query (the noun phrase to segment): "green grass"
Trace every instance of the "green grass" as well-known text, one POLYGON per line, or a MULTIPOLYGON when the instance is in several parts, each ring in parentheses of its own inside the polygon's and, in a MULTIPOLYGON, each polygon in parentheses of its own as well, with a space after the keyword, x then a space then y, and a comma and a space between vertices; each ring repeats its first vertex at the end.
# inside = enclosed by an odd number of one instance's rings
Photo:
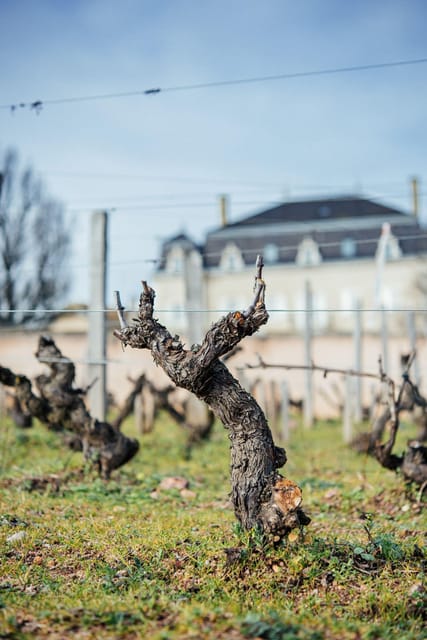
MULTIPOLYGON (((256 532, 241 531, 228 504, 229 466, 227 433, 216 424, 212 441, 196 449, 191 459, 185 459, 185 433, 163 416, 152 433, 142 436, 140 454, 107 483, 81 470, 81 455, 62 448, 60 438, 39 425, 23 433, 4 421, 0 425, 0 638, 98 639, 117 638, 179 639, 356 640, 360 639, 415 640, 427 637, 424 631, 426 601, 422 586, 425 563, 425 516, 413 490, 409 495, 400 477, 379 467, 373 459, 355 454, 341 443, 340 425, 318 424, 312 431, 296 430, 287 449, 289 459, 284 472, 303 487, 305 508, 313 520, 303 534, 272 548, 256 532), (157 490, 161 479, 168 476, 184 476, 189 482, 189 491, 157 490), (16 540, 7 539, 22 531, 16 540)), ((132 435, 133 423, 128 420, 123 429, 132 435)), ((409 425, 401 440, 401 449, 410 431, 409 425)))

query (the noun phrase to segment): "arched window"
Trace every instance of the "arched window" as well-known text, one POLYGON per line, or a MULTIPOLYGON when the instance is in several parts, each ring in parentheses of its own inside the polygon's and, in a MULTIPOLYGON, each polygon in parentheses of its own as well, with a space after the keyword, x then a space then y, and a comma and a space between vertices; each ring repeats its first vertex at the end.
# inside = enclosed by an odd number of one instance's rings
POLYGON ((378 260, 389 261, 396 260, 400 258, 402 254, 398 240, 391 232, 391 227, 389 223, 383 223, 382 230, 378 243, 376 253, 376 257, 378 260))
POLYGON ((244 263, 242 255, 240 250, 234 242, 227 244, 222 253, 220 263, 220 267, 223 271, 232 272, 238 271, 244 268, 244 263))
POLYGON ((267 243, 269 244, 266 244, 263 251, 263 255, 265 263, 269 264, 273 264, 279 261, 279 248, 276 244, 272 243, 267 243))
POLYGON ((348 259, 354 257, 356 254, 356 243, 354 239, 350 237, 347 237, 342 240, 340 244, 340 248, 341 256, 348 259))
POLYGON ((307 237, 302 240, 298 248, 296 259, 296 263, 300 266, 314 266, 320 264, 322 260, 318 245, 312 238, 307 237))
POLYGON ((398 260, 402 254, 399 244, 398 239, 392 234, 389 235, 388 241, 386 245, 385 254, 385 260, 388 261, 398 260))
POLYGON ((169 252, 167 256, 166 263, 166 271, 171 274, 179 274, 183 272, 184 262, 184 252, 182 247, 177 246, 173 246, 169 252))

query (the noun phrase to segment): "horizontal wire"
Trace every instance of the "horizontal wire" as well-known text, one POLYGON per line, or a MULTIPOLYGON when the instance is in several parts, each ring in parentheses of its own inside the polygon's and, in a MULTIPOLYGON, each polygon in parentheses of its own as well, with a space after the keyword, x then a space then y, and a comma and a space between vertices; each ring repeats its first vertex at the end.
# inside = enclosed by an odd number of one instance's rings
POLYGON ((207 82, 173 86, 161 88, 159 87, 121 92, 113 92, 109 93, 51 99, 43 100, 39 99, 28 102, 19 102, 0 105, 1 110, 7 109, 13 112, 19 108, 29 108, 38 113, 46 105, 50 105, 105 100, 128 97, 145 96, 169 92, 179 92, 237 85, 249 84, 292 79, 366 71, 422 64, 427 63, 427 58, 412 59, 341 67, 328 68, 253 77, 207 82))
MULTIPOLYGON (((427 239, 427 233, 423 234, 420 234, 395 237, 399 243, 403 241, 421 239, 427 239)), ((368 239, 355 239, 353 238, 355 245, 378 244, 380 236, 376 238, 368 239)), ((341 242, 336 241, 332 242, 315 243, 320 250, 323 248, 328 248, 341 246, 341 242)), ((297 251, 300 245, 278 245, 277 249, 282 252, 289 251, 297 251)), ((243 254, 251 254, 256 255, 262 253, 264 248, 248 249, 241 249, 238 247, 243 254)), ((222 251, 218 252, 208 252, 202 254, 203 258, 213 258, 222 256, 222 251)), ((164 258, 151 259, 151 262, 164 262, 164 258)), ((270 267, 277 265, 282 266, 282 263, 276 262, 267 265, 270 267)), ((120 262, 113 262, 111 266, 120 264, 120 262)), ((146 258, 140 262, 147 262, 146 258)), ((349 231, 349 238, 351 235, 351 231, 349 231)), ((352 258, 357 258, 357 256, 352 256, 352 258)), ((125 264, 129 264, 128 260, 125 264)), ((352 260, 350 258, 346 260, 352 260)))
MULTIPOLYGON (((274 182, 268 182, 256 180, 241 179, 217 176, 209 178, 192 177, 186 176, 158 175, 151 175, 136 173, 100 172, 95 172, 85 171, 79 172, 64 170, 52 170, 48 168, 44 169, 39 169, 39 173, 43 175, 74 178, 79 179, 117 179, 151 181, 194 183, 199 184, 222 184, 226 182, 230 184, 243 185, 250 187, 283 188, 283 177, 274 182)), ((343 184, 304 184, 296 189, 319 190, 323 189, 333 190, 343 188, 343 184)), ((373 184, 381 189, 402 186, 403 180, 388 180, 369 184, 369 188, 373 188, 373 184)))
MULTIPOLYGON (((122 210, 152 211, 187 208, 218 208, 218 204, 215 200, 209 202, 193 202, 157 204, 114 204, 107 206, 100 206, 95 208, 100 209, 105 209, 114 213, 115 211, 122 210)), ((265 200, 253 200, 249 201, 239 201, 233 202, 233 206, 251 206, 255 205, 272 206, 283 204, 283 201, 271 201, 266 203, 265 200)), ((95 206, 87 207, 69 205, 66 210, 71 213, 84 212, 90 212, 95 206)))
MULTIPOLYGON (((93 203, 87 206, 70 204, 65 206, 68 213, 90 213, 95 209, 99 209, 106 210, 112 213, 123 211, 144 211, 142 212, 156 211, 156 216, 158 215, 158 211, 195 208, 202 209, 218 209, 218 202, 214 200, 207 202, 182 202, 146 204, 146 200, 139 202, 132 202, 132 204, 125 204, 114 202, 114 198, 109 198, 111 204, 95 205, 93 203)), ((246 201, 232 200, 233 207, 252 206, 261 206, 267 208, 286 205, 288 203, 282 199, 267 200, 252 200, 246 201)), ((386 199, 404 199, 408 198, 408 194, 388 194, 369 197, 369 201, 382 203, 386 199)), ((427 196, 427 192, 418 192, 419 197, 427 196)), ((127 200, 133 200, 132 197, 127 200)))
MULTIPOLYGON (((415 312, 423 313, 427 312, 427 307, 406 307, 388 308, 384 307, 352 308, 314 308, 310 309, 300 308, 295 309, 283 308, 277 308, 269 309, 267 305, 266 309, 268 313, 337 313, 341 312, 346 313, 364 313, 368 312, 372 313, 377 312, 398 313, 415 312)), ((88 314, 99 313, 110 314, 116 311, 114 307, 103 309, 49 309, 45 310, 35 309, 0 309, 0 316, 3 314, 27 313, 42 314, 88 314)), ((237 310, 235 308, 227 309, 189 309, 185 308, 179 309, 159 309, 155 308, 155 313, 171 313, 175 314, 188 313, 194 313, 198 314, 205 313, 229 313, 237 310)), ((138 313, 140 309, 125 309, 125 313, 138 313)), ((0 324, 0 332, 2 328, 0 324)))
MULTIPOLYGON (((148 264, 159 264, 165 261, 165 258, 138 258, 136 259, 108 261, 108 267, 113 267, 129 265, 148 264)), ((412 240, 427 239, 427 232, 422 234, 399 236, 397 239, 399 243, 403 241, 412 240)), ((378 243, 380 236, 378 238, 368 239, 353 239, 356 245, 360 245, 378 243)), ((319 249, 336 247, 341 246, 341 242, 337 241, 333 242, 316 243, 319 249)), ((297 251, 300 245, 277 245, 278 250, 282 252, 289 251, 297 251)), ((257 255, 263 253, 265 245, 261 248, 249 249, 240 250, 246 255, 257 255)), ((84 263, 80 262, 77 264, 69 264, 69 270, 86 269, 90 268, 90 263, 84 263)), ((217 258, 222 256, 222 251, 217 252, 211 252, 203 253, 203 258, 217 258)), ((267 265, 271 267, 283 264, 278 262, 267 265)), ((28 272, 32 271, 28 268, 21 271, 28 272)), ((311 223, 307 223, 308 228, 311 223)), ((357 255, 352 257, 356 259, 357 255)), ((350 260, 353 258, 349 258, 345 260, 350 260)), ((352 234, 349 231, 349 236, 352 234)))
MULTIPOLYGON (((115 210, 139 207, 144 210, 149 209, 175 208, 193 206, 209 207, 213 206, 218 207, 220 195, 225 195, 233 206, 237 206, 257 204, 262 204, 267 207, 271 203, 275 205, 285 205, 292 201, 287 197, 279 200, 275 197, 274 199, 265 198, 261 200, 236 200, 236 195, 244 197, 266 192, 271 193, 272 187, 255 187, 251 190, 248 186, 245 190, 234 190, 230 193, 220 194, 216 192, 161 194, 139 194, 132 196, 108 196, 109 202, 114 203, 114 206, 110 204, 104 208, 115 210), (194 198, 209 198, 209 202, 194 202, 194 198), (188 201, 179 201, 183 197, 188 201), (191 202, 187 200, 193 198, 191 202), (150 200, 154 201, 151 205, 150 200)), ((373 196, 364 195, 366 190, 356 190, 360 198, 367 199, 374 202, 389 199, 399 199, 408 198, 409 192, 409 185, 405 185, 399 193, 383 193, 373 196)), ((68 210, 86 210, 96 208, 103 208, 97 204, 103 201, 104 196, 89 196, 93 203, 89 203, 87 198, 69 202, 65 205, 68 210)), ((293 202, 302 200, 302 194, 310 189, 306 187, 300 189, 289 187, 290 191, 295 193, 293 202), (297 198, 296 193, 301 194, 297 198)), ((280 191, 286 190, 286 184, 284 183, 275 188, 280 191)), ((426 196, 427 192, 418 190, 418 197, 426 196)), ((313 200, 313 195, 307 195, 306 200, 313 200)), ((318 189, 325 190, 329 187, 322 187, 318 189)), ((326 199, 319 197, 314 200, 326 199)), ((354 188, 346 189, 351 192, 354 188)))
POLYGON ((238 85, 252 83, 256 83, 318 76, 375 70, 403 66, 423 64, 427 63, 427 58, 414 59, 350 66, 320 69, 263 76, 255 77, 199 83, 188 85, 174 86, 162 89, 156 89, 149 91, 154 93, 170 91, 184 91, 196 89, 202 89, 223 86, 238 85))
MULTIPOLYGON (((124 265, 148 263, 159 263, 164 262, 165 258, 140 258, 133 260, 126 260, 112 261, 108 263, 110 267, 124 265)), ((427 239, 427 233, 420 234, 401 236, 397 237, 398 242, 406 241, 410 240, 427 239)), ((371 244, 379 243, 380 235, 376 238, 368 239, 353 239, 356 245, 371 244)), ((330 242, 316 243, 319 249, 336 247, 341 246, 341 242, 339 241, 330 242)), ((277 249, 282 252, 287 251, 297 251, 300 245, 277 245, 277 249)), ((256 255, 262 253, 265 245, 261 248, 249 249, 240 249, 246 255, 251 254, 256 255)), ((214 258, 219 257, 223 254, 222 250, 217 252, 209 252, 203 253, 203 258, 214 258)), ((83 266, 90 267, 89 262, 85 265, 79 263, 78 268, 82 268, 83 266)), ((278 262, 267 265, 270 267, 282 264, 278 262)), ((70 268, 74 268, 73 264, 70 268)))
MULTIPOLYGON (((101 173, 57 171, 51 171, 49 169, 39 171, 43 175, 74 178, 81 179, 103 179, 132 180, 156 182, 173 182, 189 184, 214 184, 221 185, 225 183, 262 188, 283 188, 283 181, 279 182, 272 182, 241 180, 226 178, 195 178, 172 176, 150 176, 142 174, 131 174, 111 173, 107 172, 101 173)), ((320 187, 311 186, 307 186, 307 189, 317 189, 320 187)), ((329 186, 323 186, 320 188, 336 188, 329 186)))
MULTIPOLYGON (((245 186, 252 191, 263 191, 267 189, 289 189, 293 193, 303 194, 307 192, 318 192, 333 191, 342 193, 349 191, 348 185, 338 184, 320 184, 288 185, 283 178, 274 182, 268 182, 256 180, 251 181, 245 180, 231 179, 227 177, 219 178, 205 178, 169 176, 150 176, 143 174, 102 173, 59 171, 52 171, 48 169, 39 171, 43 175, 48 175, 81 179, 103 179, 132 180, 158 182, 173 182, 191 184, 224 185, 224 183, 245 186)), ((365 184, 357 187, 356 192, 376 191, 398 187, 408 189, 407 181, 400 180, 365 184)), ((406 192, 398 195, 388 194, 381 194, 375 198, 397 197, 402 198, 408 196, 406 192)), ((147 198, 155 198, 172 197, 172 194, 149 194, 147 198)), ((183 197, 183 194, 176 194, 177 197, 183 197)), ((355 189, 353 184, 350 191, 355 189)), ((196 194, 200 196, 209 194, 196 194)))
POLYGON ((61 364, 89 364, 93 365, 114 364, 118 364, 122 362, 122 361, 114 359, 115 360, 105 359, 94 360, 84 359, 71 359, 66 357, 58 358, 50 357, 52 358, 44 357, 40 357, 39 361, 41 363, 45 363, 52 364, 50 363, 61 364))
MULTIPOLYGON (((219 193, 218 197, 202 202, 183 202, 147 203, 147 199, 164 197, 160 195, 134 196, 108 196, 109 203, 102 202, 101 197, 96 197, 97 203, 80 204, 71 202, 63 206, 67 213, 83 213, 90 214, 99 209, 114 213, 130 210, 153 211, 188 208, 218 208, 219 193), (118 202, 123 199, 128 202, 118 202)), ((303 201, 302 195, 303 189, 297 190, 300 196, 294 200, 276 198, 257 200, 236 200, 229 194, 223 194, 230 199, 233 207, 261 205, 265 208, 283 206, 291 203, 303 201)), ((407 199, 409 191, 398 193, 384 193, 373 196, 369 196, 362 194, 358 197, 382 204, 385 199, 407 199)), ((180 194, 173 194, 165 197, 172 200, 180 198, 180 194)), ((8 208, 9 213, 18 213, 22 210, 17 208, 8 208)), ((427 192, 418 191, 418 197, 426 196, 427 192)), ((332 199, 318 196, 314 201, 319 200, 332 199)), ((194 196, 205 195, 210 198, 213 194, 194 194, 194 196)), ((192 194, 183 194, 182 197, 190 198, 192 194)), ((266 189, 254 189, 253 191, 263 191, 266 189)), ((242 192, 242 194, 252 195, 253 193, 242 192)), ((312 196, 308 196, 308 200, 313 200, 312 196)), ((235 223, 241 221, 236 219, 235 223)), ((336 199, 337 195, 331 198, 336 199)))

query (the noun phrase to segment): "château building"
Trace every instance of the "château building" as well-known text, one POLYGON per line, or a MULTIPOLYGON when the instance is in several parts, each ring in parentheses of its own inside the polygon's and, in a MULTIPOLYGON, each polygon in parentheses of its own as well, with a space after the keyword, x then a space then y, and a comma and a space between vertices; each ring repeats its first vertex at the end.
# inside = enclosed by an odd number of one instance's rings
POLYGON ((415 216, 366 198, 356 197, 333 198, 287 202, 243 218, 210 231, 200 246, 184 233, 163 242, 159 265, 155 278, 158 308, 167 311, 161 318, 170 329, 196 339, 222 312, 246 308, 249 304, 257 254, 262 254, 265 263, 264 276, 267 285, 266 302, 271 318, 263 331, 265 335, 298 333, 304 329, 306 310, 310 297, 313 310, 313 327, 316 333, 346 333, 352 330, 355 308, 363 309, 364 331, 378 332, 381 322, 381 308, 387 311, 392 331, 397 332, 406 323, 405 310, 426 306, 422 283, 427 273, 427 234, 415 216))

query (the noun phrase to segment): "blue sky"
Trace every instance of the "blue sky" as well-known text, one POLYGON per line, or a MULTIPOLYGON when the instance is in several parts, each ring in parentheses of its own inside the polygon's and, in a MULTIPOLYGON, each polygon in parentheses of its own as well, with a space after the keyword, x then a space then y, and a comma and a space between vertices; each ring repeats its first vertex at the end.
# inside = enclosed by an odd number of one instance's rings
POLYGON ((120 0, 0 0, 0 105, 47 101, 39 116, 29 109, 0 109, 0 152, 13 145, 42 177, 49 191, 64 202, 75 227, 74 249, 70 267, 73 279, 72 301, 88 301, 87 273, 90 211, 99 208, 110 209, 110 248, 109 291, 120 288, 124 299, 137 295, 140 279, 150 277, 160 240, 185 230, 199 240, 219 223, 218 193, 229 193, 233 220, 285 199, 352 194, 371 196, 408 211, 410 204, 410 177, 419 177, 421 194, 427 190, 427 126, 427 64, 332 75, 99 100, 49 104, 49 100, 170 87, 225 80, 378 63, 427 57, 425 34, 427 4, 421 0, 390 1, 286 0, 120 0))

